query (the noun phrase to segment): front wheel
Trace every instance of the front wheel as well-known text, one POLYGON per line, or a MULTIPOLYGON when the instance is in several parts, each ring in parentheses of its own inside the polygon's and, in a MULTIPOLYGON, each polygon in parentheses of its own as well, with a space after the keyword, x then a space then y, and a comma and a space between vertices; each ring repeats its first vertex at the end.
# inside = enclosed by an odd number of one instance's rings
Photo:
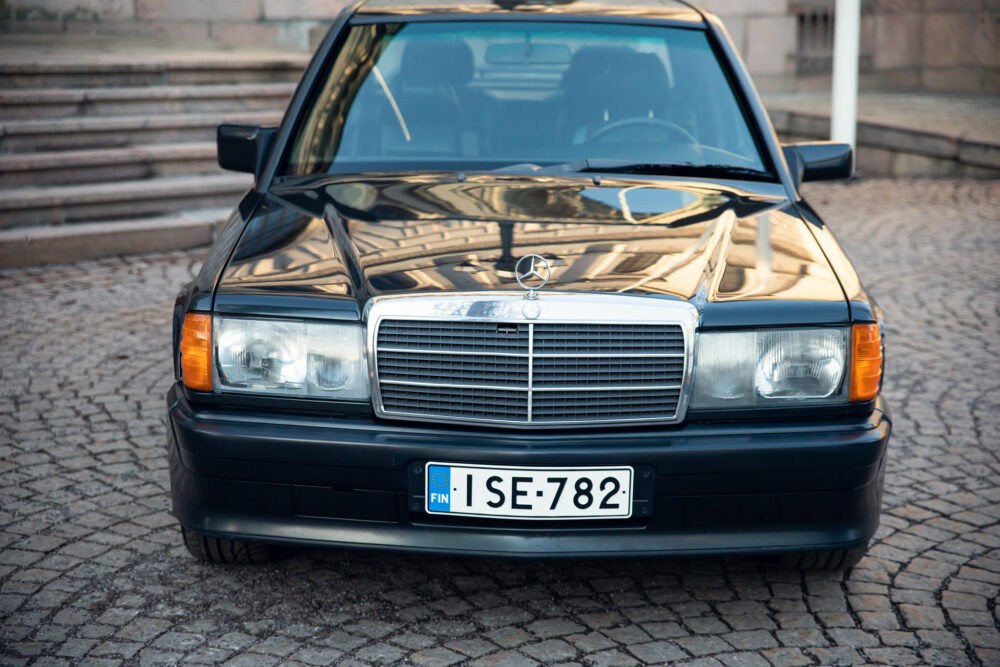
POLYGON ((848 569, 854 566, 863 558, 869 546, 866 544, 852 549, 843 549, 827 551, 811 551, 784 555, 781 559, 782 564, 793 569, 820 571, 831 571, 848 569))
POLYGON ((210 537, 182 528, 181 529, 184 543, 190 554, 197 559, 206 562, 231 564, 266 563, 271 559, 271 549, 269 545, 264 543, 222 539, 210 537))

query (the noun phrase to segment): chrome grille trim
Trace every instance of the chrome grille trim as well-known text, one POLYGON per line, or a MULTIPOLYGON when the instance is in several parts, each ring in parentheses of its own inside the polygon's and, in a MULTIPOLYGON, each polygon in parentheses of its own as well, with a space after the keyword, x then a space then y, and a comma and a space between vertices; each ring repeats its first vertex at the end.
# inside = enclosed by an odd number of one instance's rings
POLYGON ((621 386, 605 385, 594 387, 590 387, 569 385, 561 387, 557 386, 542 387, 520 388, 515 388, 505 385, 485 385, 470 383, 449 383, 387 380, 383 379, 380 383, 385 384, 424 387, 435 387, 442 388, 520 391, 530 394, 540 392, 579 392, 602 391, 646 391, 679 389, 682 385, 625 385, 621 386))
POLYGON ((517 428, 550 428, 612 424, 668 424, 683 421, 690 393, 693 344, 698 311, 689 303, 657 297, 611 294, 545 292, 534 302, 541 310, 530 319, 523 314, 526 301, 522 292, 476 292, 371 298, 365 309, 368 337, 368 359, 374 411, 381 417, 440 423, 479 424, 517 428), (441 380, 414 378, 422 370, 441 371, 441 380), (379 355, 405 366, 386 364, 382 376, 379 371, 379 355), (559 348, 562 339, 568 340, 569 349, 559 348))
MULTIPOLYGON (((534 365, 533 361, 534 349, 534 323, 529 324, 528 351, 528 361, 529 373, 527 387, 528 387, 527 396, 528 401, 527 406, 527 422, 531 422, 534 409, 534 398, 532 388, 534 384, 534 365)), ((538 292, 533 292, 534 296, 532 300, 537 300, 538 296, 538 292)))
MULTIPOLYGON (((484 353, 480 351, 461 351, 441 349, 423 349, 389 348, 381 347, 380 350, 384 352, 423 354, 457 355, 476 356, 480 356, 484 353)), ((528 358, 529 354, 525 353, 495 352, 490 352, 488 355, 498 357, 509 357, 528 358)))
MULTIPOLYGON (((484 353, 478 351, 465 351, 441 349, 426 349, 416 348, 412 349, 387 347, 379 347, 380 351, 387 352, 422 354, 463 355, 479 356, 484 353)), ((527 358, 531 355, 535 358, 567 358, 566 354, 548 353, 535 353, 489 352, 489 356, 501 356, 527 358)), ((684 357, 685 353, 622 353, 615 356, 622 358, 680 358, 684 357)), ((608 358, 608 353, 575 353, 570 356, 577 358, 608 358)))
MULTIPOLYGON (((606 353, 574 353, 570 355, 553 353, 534 353, 533 358, 566 358, 571 355, 573 358, 606 358, 610 355, 606 353)), ((618 358, 683 358, 685 353, 622 353, 614 355, 618 358)))

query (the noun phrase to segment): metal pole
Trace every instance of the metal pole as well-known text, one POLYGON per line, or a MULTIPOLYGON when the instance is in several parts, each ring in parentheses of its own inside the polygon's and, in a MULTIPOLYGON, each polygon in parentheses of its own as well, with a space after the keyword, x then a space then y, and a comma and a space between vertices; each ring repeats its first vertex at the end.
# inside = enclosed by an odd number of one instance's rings
POLYGON ((856 140, 860 23, 860 0, 836 0, 835 13, 832 85, 831 124, 831 140, 848 143, 855 148, 856 140))

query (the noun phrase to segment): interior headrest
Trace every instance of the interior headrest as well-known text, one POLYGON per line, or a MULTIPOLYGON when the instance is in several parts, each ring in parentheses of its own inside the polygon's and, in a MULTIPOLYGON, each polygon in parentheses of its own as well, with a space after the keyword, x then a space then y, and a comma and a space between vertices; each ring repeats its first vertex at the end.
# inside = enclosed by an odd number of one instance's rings
POLYGON ((400 79, 404 85, 450 85, 457 86, 466 84, 473 78, 474 66, 472 51, 465 41, 457 38, 446 38, 433 40, 417 39, 408 42, 403 52, 400 73, 400 79))
POLYGON ((563 87, 568 90, 576 88, 587 88, 596 81, 608 81, 614 85, 646 79, 653 85, 659 85, 667 80, 665 69, 660 59, 653 54, 639 52, 626 47, 596 46, 583 46, 574 53, 569 67, 563 77, 563 87))

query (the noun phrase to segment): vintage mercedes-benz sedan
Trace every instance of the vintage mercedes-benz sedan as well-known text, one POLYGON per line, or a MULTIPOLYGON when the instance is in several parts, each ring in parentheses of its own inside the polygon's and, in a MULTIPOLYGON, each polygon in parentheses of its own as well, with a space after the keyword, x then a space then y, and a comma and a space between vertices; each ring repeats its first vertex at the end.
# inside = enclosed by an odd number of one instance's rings
POLYGON ((192 555, 212 562, 260 561, 277 544, 517 557, 660 556, 733 553, 782 554, 800 567, 841 568, 857 562, 878 525, 890 416, 880 393, 883 353, 880 312, 828 228, 799 194, 801 182, 851 176, 851 147, 829 143, 780 145, 749 76, 719 20, 685 3, 663 0, 509 2, 502 0, 366 0, 339 15, 305 73, 279 128, 224 125, 217 131, 220 165, 254 174, 256 180, 218 236, 198 276, 179 293, 172 317, 176 381, 167 398, 173 509, 192 555))

